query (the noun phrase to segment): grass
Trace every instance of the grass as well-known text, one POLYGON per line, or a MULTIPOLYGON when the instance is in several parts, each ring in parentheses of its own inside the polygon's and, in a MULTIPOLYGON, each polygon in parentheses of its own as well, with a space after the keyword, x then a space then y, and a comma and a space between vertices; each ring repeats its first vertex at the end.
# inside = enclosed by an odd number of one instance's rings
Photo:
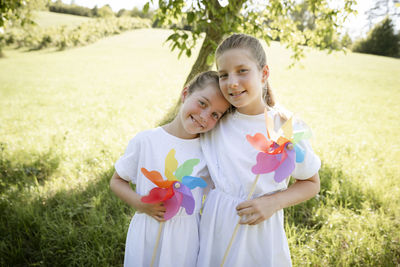
POLYGON ((33 21, 39 26, 43 28, 65 25, 72 26, 78 26, 83 23, 88 21, 92 19, 88 17, 67 14, 57 13, 45 11, 35 11, 33 15, 33 21))
MULTIPOLYGON (((0 222, 2 237, 0 244, 0 266, 46 266, 83 265, 120 266, 123 260, 125 237, 129 222, 134 211, 117 199, 109 190, 108 182, 113 172, 113 164, 123 151, 128 141, 137 132, 154 126, 175 102, 195 58, 177 60, 177 54, 162 44, 170 32, 166 30, 145 29, 128 32, 102 40, 88 46, 59 52, 45 51, 26 52, 5 49, 6 58, 0 60, 0 176, 0 205, 3 212, 0 222)), ((398 182, 400 153, 398 120, 400 96, 399 60, 369 55, 336 53, 328 55, 323 52, 309 51, 300 66, 287 70, 290 54, 276 42, 266 49, 271 72, 271 84, 281 104, 298 114, 312 127, 314 134, 313 146, 323 163, 320 173, 322 186, 320 194, 314 199, 286 210, 286 228, 294 266, 395 266, 400 264, 400 192, 398 182)))

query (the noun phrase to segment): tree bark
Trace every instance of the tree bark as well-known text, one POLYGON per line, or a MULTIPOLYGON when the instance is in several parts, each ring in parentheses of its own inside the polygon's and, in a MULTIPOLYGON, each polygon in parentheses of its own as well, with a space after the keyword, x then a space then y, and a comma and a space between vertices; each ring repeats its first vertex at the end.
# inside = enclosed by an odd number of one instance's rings
POLYGON ((219 33, 215 32, 211 27, 207 30, 205 38, 203 41, 200 51, 196 60, 192 67, 192 68, 189 74, 186 79, 185 84, 186 85, 187 84, 199 73, 210 70, 212 66, 207 64, 207 59, 208 55, 212 54, 215 52, 215 48, 213 46, 211 41, 212 41, 218 44, 222 41, 223 36, 219 33))

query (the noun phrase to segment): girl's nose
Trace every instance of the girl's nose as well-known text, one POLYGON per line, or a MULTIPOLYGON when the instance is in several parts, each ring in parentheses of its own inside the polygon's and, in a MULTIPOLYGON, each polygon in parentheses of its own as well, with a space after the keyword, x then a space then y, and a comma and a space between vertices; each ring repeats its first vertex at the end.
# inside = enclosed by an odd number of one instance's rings
POLYGON ((206 119, 208 115, 208 113, 209 113, 207 109, 203 110, 202 111, 200 114, 200 116, 199 116, 202 123, 205 123, 207 119, 206 119))
POLYGON ((232 75, 229 77, 228 86, 231 88, 237 88, 238 86, 238 81, 236 77, 232 75))

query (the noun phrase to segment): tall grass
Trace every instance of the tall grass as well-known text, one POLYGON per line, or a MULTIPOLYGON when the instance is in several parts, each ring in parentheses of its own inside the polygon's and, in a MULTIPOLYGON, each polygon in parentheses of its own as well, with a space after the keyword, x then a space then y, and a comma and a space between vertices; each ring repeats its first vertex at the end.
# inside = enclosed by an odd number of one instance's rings
MULTIPOLYGON (((120 266, 123 260, 125 236, 133 210, 116 198, 109 190, 108 182, 113 172, 113 164, 123 151, 129 139, 139 131, 153 127, 175 102, 195 58, 178 58, 163 43, 170 31, 148 29, 128 32, 102 40, 88 46, 59 52, 43 51, 26 52, 6 50, 7 58, 0 60, 0 176, 0 205, 2 212, 0 227, 2 238, 0 242, 0 266, 95 266, 120 266)), ((294 266, 395 266, 400 263, 400 232, 399 217, 400 187, 397 182, 400 171, 398 162, 400 158, 398 122, 400 93, 399 60, 374 56, 354 54, 326 54, 310 50, 301 64, 292 69, 287 69, 290 53, 276 43, 266 48, 271 72, 271 82, 280 103, 301 116, 314 130, 313 146, 323 161, 321 172, 321 193, 314 199, 286 210, 286 228, 294 266)))

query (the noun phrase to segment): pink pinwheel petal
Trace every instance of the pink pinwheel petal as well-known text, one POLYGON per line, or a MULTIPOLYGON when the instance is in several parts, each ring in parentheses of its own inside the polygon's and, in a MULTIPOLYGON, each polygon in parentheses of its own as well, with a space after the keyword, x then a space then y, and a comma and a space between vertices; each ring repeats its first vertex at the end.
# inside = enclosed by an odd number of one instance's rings
POLYGON ((263 174, 271 172, 275 170, 279 167, 280 163, 280 161, 277 155, 269 154, 263 152, 259 152, 261 153, 258 153, 256 159, 257 163, 252 168, 252 172, 255 174, 263 174))
POLYGON ((181 205, 182 199, 183 197, 181 193, 179 192, 175 192, 175 193, 171 198, 164 202, 165 208, 166 206, 166 211, 164 215, 164 219, 167 220, 168 220, 174 216, 175 216, 177 212, 178 212, 181 205))
POLYGON ((295 161, 296 153, 294 149, 290 150, 289 150, 285 148, 283 153, 282 156, 282 162, 279 166, 275 171, 274 178, 275 181, 279 183, 286 179, 293 171, 295 167, 295 161))
POLYGON ((173 187, 175 193, 179 193, 178 192, 182 193, 183 197, 182 201, 181 206, 185 208, 187 214, 190 215, 192 214, 194 209, 195 203, 193 196, 189 188, 186 186, 182 184, 181 183, 179 188, 173 187))
POLYGON ((249 135, 246 135, 246 138, 249 143, 256 149, 263 152, 267 152, 268 148, 274 143, 272 141, 268 141, 266 137, 262 134, 261 133, 257 133, 253 136, 249 135))

